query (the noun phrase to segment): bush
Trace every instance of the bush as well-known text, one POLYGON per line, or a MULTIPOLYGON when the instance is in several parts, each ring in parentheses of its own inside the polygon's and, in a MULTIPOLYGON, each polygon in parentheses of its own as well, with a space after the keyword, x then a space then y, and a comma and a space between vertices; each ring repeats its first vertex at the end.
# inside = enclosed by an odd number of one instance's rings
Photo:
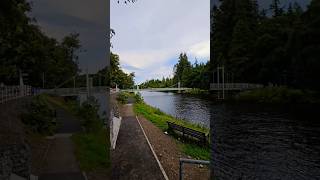
POLYGON ((92 97, 91 96, 88 100, 83 103, 82 103, 77 112, 77 116, 81 118, 81 122, 83 126, 87 132, 93 132, 101 129, 103 125, 102 126, 102 121, 98 115, 99 105, 96 99, 92 97))
POLYGON ((140 93, 139 92, 135 94, 134 98, 136 103, 140 103, 144 102, 144 100, 140 93))
POLYGON ((117 98, 117 102, 118 101, 123 104, 127 103, 128 99, 130 95, 128 93, 124 92, 120 92, 117 96, 116 100, 117 98))
POLYGON ((46 98, 46 96, 42 95, 37 95, 39 96, 35 96, 30 104, 27 108, 27 112, 23 114, 22 115, 22 122, 30 128, 33 132, 42 134, 47 135, 52 135, 54 132, 56 128, 54 113, 54 109, 50 106, 46 98))

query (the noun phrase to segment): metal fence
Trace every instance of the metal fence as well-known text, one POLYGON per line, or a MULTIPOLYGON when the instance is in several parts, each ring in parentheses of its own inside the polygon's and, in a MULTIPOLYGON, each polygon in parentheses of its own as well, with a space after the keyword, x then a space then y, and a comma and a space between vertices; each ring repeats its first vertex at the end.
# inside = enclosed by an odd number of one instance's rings
POLYGON ((0 87, 0 104, 4 103, 8 101, 16 99, 27 96, 32 95, 32 87, 30 86, 25 85, 23 86, 6 86, 0 87))
POLYGON ((210 165, 210 161, 198 160, 190 159, 180 158, 179 163, 180 167, 179 168, 179 180, 183 180, 183 165, 184 163, 193 164, 200 164, 209 166, 210 165))

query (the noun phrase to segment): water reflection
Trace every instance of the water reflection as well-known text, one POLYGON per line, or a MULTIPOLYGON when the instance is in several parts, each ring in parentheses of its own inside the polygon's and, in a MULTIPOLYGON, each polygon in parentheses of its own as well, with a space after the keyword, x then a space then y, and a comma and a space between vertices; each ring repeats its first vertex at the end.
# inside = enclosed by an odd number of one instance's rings
POLYGON ((179 118, 185 119, 188 121, 205 126, 209 128, 210 120, 210 113, 209 111, 210 105, 209 101, 194 97, 190 97, 179 94, 172 93, 160 92, 141 91, 141 94, 147 104, 160 109, 166 113, 179 118))
POLYGON ((212 163, 216 179, 320 179, 320 123, 310 120, 319 117, 319 113, 315 107, 310 107, 298 106, 294 107, 284 106, 275 106, 240 104, 232 105, 217 105, 211 109, 212 119, 211 118, 212 148, 212 163), (309 114, 317 115, 318 116, 308 117, 309 114))

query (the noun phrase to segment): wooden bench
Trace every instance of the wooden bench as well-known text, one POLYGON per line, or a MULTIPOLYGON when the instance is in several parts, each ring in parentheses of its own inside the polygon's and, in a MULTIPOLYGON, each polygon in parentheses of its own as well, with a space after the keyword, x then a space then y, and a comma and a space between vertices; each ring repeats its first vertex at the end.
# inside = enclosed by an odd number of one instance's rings
POLYGON ((168 127, 168 131, 174 132, 172 131, 178 131, 182 133, 183 138, 190 136, 194 138, 200 140, 198 141, 204 145, 204 146, 207 145, 207 137, 205 133, 188 128, 171 122, 167 121, 168 127))

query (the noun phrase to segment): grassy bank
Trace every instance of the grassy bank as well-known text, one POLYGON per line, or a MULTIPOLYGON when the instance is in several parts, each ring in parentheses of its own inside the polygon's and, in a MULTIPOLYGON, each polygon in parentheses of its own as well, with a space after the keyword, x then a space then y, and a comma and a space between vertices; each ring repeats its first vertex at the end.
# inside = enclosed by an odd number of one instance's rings
MULTIPOLYGON (((143 116, 154 124, 158 127, 163 131, 167 131, 168 127, 166 121, 169 121, 189 128, 206 133, 207 134, 209 133, 209 129, 202 127, 198 125, 189 123, 185 121, 177 119, 167 114, 166 114, 158 109, 148 105, 142 102, 138 103, 134 103, 134 109, 135 113, 143 116)), ((186 143, 178 141, 181 149, 185 154, 190 156, 194 158, 201 159, 209 160, 210 158, 210 151, 208 147, 201 147, 195 144, 191 143, 186 143)))
POLYGON ((318 93, 310 91, 296 89, 292 89, 285 87, 266 87, 264 88, 256 89, 248 91, 241 92, 234 97, 234 100, 242 102, 247 102, 268 103, 279 103, 283 104, 290 103, 320 103, 320 96, 318 93))

